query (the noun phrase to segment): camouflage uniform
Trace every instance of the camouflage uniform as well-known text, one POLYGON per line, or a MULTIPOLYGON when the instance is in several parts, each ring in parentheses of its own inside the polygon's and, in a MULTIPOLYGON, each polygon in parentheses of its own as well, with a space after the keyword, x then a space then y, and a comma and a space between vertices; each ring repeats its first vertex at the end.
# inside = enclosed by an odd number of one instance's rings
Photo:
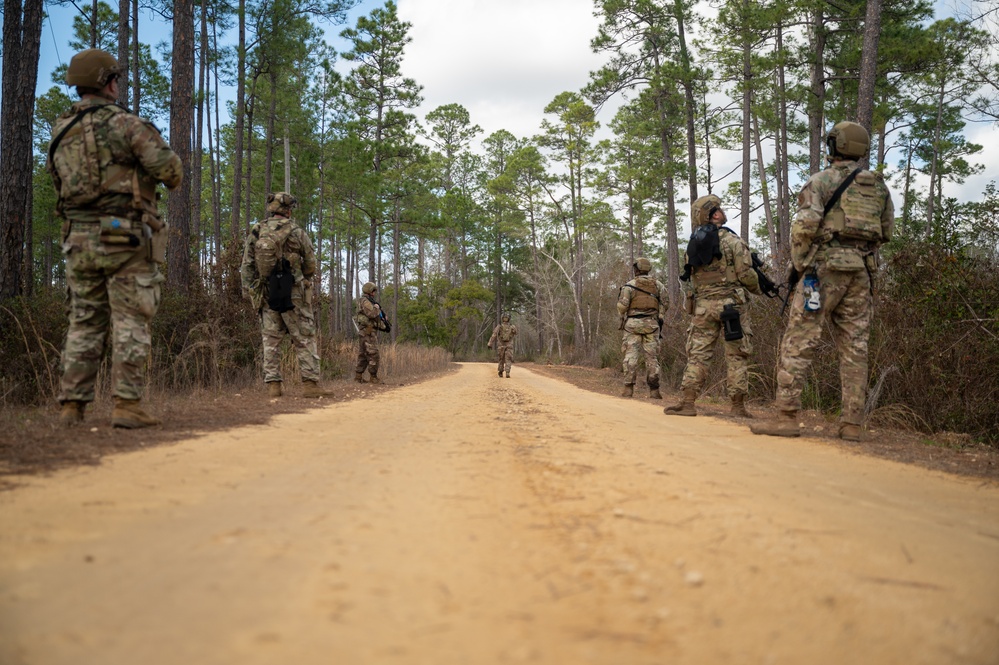
POLYGON ((501 324, 495 327, 487 346, 496 349, 498 356, 498 373, 501 377, 505 371, 506 377, 509 378, 512 365, 513 340, 518 333, 516 326, 510 323, 510 316, 504 313, 501 324))
POLYGON ((355 371, 355 380, 362 382, 363 373, 367 369, 373 383, 380 382, 377 375, 380 358, 377 336, 377 331, 385 329, 380 304, 373 298, 378 289, 371 283, 365 283, 364 293, 358 300, 355 318, 359 331, 359 347, 355 371))
POLYGON ((739 311, 743 336, 739 341, 723 341, 727 371, 727 390, 730 397, 745 396, 748 392, 748 372, 749 358, 752 352, 752 332, 749 317, 749 302, 747 293, 760 294, 758 277, 752 267, 751 253, 745 242, 733 232, 724 227, 719 230, 719 246, 722 256, 706 266, 694 268, 688 285, 688 297, 693 300, 692 318, 688 327, 686 349, 687 359, 680 390, 692 390, 698 395, 703 389, 715 345, 723 333, 721 315, 725 305, 732 305, 739 311))
POLYGON ((288 217, 276 214, 254 225, 246 239, 241 267, 241 279, 243 288, 260 314, 263 345, 263 370, 265 383, 282 382, 280 345, 285 336, 290 336, 295 348, 302 382, 318 383, 320 376, 320 361, 317 349, 316 328, 313 306, 313 291, 312 278, 316 269, 315 254, 308 234, 288 217), (267 305, 268 286, 267 277, 259 274, 256 261, 256 245, 263 232, 273 232, 289 224, 294 225, 283 245, 284 258, 290 263, 295 282, 292 292, 293 310, 278 313, 267 305))
MULTIPOLYGON (((842 424, 859 426, 863 420, 868 378, 868 348, 869 326, 872 314, 871 273, 877 267, 874 252, 881 243, 890 240, 894 221, 894 210, 889 191, 880 176, 863 170, 827 217, 823 217, 824 207, 843 180, 858 167, 856 160, 836 160, 830 167, 812 176, 799 194, 797 214, 790 230, 792 263, 800 275, 813 270, 818 276, 821 307, 818 311, 805 311, 802 285, 795 292, 789 323, 782 341, 778 365, 776 405, 783 413, 800 410, 802 387, 816 347, 820 341, 823 323, 828 321, 839 353, 842 396, 842 424), (867 214, 880 221, 880 240, 861 240, 842 238, 831 229, 832 221, 840 211, 851 190, 859 185, 869 191, 866 202, 867 214)), ((857 205, 847 201, 846 206, 857 205)))
POLYGON ((174 189, 182 181, 182 163, 151 123, 132 114, 107 99, 88 95, 55 122, 52 137, 61 137, 47 164, 58 196, 57 211, 64 219, 62 249, 66 263, 69 325, 61 358, 60 402, 85 404, 93 401, 95 379, 111 327, 113 396, 122 400, 139 401, 144 391, 143 371, 151 348, 150 323, 160 304, 162 276, 154 259, 154 248, 166 239, 156 208, 155 187, 159 181, 174 189))
POLYGON ((636 270, 639 274, 620 289, 617 310, 623 321, 622 348, 625 395, 629 396, 636 380, 639 363, 644 356, 647 383, 653 397, 659 398, 660 370, 658 355, 659 347, 660 321, 665 319, 668 303, 665 286, 646 272, 636 270))

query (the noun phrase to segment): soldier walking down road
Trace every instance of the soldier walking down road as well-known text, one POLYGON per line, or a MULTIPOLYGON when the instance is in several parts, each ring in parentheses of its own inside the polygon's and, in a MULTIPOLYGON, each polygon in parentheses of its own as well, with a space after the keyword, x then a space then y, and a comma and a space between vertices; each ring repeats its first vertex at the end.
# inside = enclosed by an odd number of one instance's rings
POLYGON ((661 399, 660 386, 660 370, 658 356, 662 326, 668 306, 668 299, 664 285, 650 275, 651 263, 647 258, 640 257, 635 260, 633 267, 635 277, 620 288, 617 309, 621 319, 624 385, 622 397, 632 397, 639 363, 644 356, 647 383, 652 399, 661 399))
POLYGON ((377 301, 378 289, 374 283, 368 282, 362 286, 362 295, 358 301, 355 319, 360 334, 358 355, 355 370, 355 381, 359 383, 365 383, 363 376, 366 368, 369 373, 371 384, 378 384, 382 383, 377 374, 380 357, 377 336, 378 331, 390 332, 391 327, 380 306, 377 301))
POLYGON ((138 428, 160 424, 159 420, 147 414, 140 406, 144 387, 143 372, 151 347, 150 323, 158 308, 164 278, 157 265, 165 260, 166 230, 156 205, 158 182, 172 189, 182 183, 182 163, 152 124, 116 105, 122 70, 113 56, 100 49, 85 49, 70 60, 65 80, 81 97, 55 123, 46 166, 53 179, 57 195, 56 214, 63 219, 62 248, 66 262, 69 325, 61 358, 60 421, 68 426, 83 422, 86 406, 93 400, 95 379, 111 329, 113 394, 115 403, 112 419, 113 427, 138 428))
POLYGON ((492 335, 487 344, 488 348, 495 348, 498 354, 498 376, 503 377, 505 371, 506 378, 510 378, 510 374, 512 363, 513 341, 518 332, 516 326, 510 323, 511 319, 510 314, 504 313, 501 318, 501 323, 494 328, 492 335))
POLYGON ((847 440, 860 440, 867 391, 869 327, 873 309, 872 276, 877 269, 876 250, 891 238, 894 221, 894 211, 889 190, 880 175, 860 168, 856 161, 868 154, 870 139, 866 129, 854 122, 840 122, 833 127, 826 138, 831 166, 811 177, 799 194, 797 214, 791 227, 791 260, 788 283, 793 284, 803 275, 803 285, 794 295, 789 322, 781 344, 776 376, 778 419, 753 425, 752 433, 799 437, 798 413, 805 377, 822 332, 823 322, 828 322, 839 353, 842 402, 839 436, 847 440))
POLYGON ((759 278, 753 269, 752 254, 745 242, 733 231, 724 226, 727 218, 717 195, 699 197, 692 205, 692 222, 693 232, 685 257, 685 273, 680 277, 686 297, 687 309, 692 318, 687 332, 687 363, 681 384, 682 398, 680 402, 663 409, 667 415, 696 416, 695 401, 703 388, 716 343, 722 336, 727 370, 727 388, 731 401, 731 414, 747 418, 751 417, 745 406, 748 389, 748 367, 752 346, 752 333, 748 316, 749 300, 747 293, 760 294, 759 278))
POLYGON ((309 398, 332 396, 333 392, 320 388, 320 361, 317 348, 312 279, 316 269, 315 255, 308 234, 290 218, 298 201, 288 192, 268 194, 266 206, 267 218, 255 224, 246 238, 240 272, 244 297, 249 298, 261 317, 264 380, 271 398, 283 395, 280 346, 286 336, 290 337, 295 348, 303 387, 303 396, 309 398))

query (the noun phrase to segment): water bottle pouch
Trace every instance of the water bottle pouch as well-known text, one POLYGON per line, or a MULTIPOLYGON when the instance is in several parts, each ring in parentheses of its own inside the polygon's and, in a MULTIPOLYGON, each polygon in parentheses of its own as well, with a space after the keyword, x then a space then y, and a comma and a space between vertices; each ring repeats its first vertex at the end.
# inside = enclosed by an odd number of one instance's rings
POLYGON ((720 315, 720 319, 723 326, 724 337, 725 341, 737 341, 743 338, 743 330, 741 325, 740 312, 734 305, 725 305, 720 315))

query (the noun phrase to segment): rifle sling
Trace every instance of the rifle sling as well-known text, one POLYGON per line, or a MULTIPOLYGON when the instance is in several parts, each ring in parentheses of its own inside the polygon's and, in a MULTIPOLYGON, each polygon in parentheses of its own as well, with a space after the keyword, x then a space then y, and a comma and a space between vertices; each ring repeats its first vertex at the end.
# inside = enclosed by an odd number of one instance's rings
POLYGON ((623 286, 633 289, 651 296, 655 298, 657 302, 661 304, 661 300, 658 294, 652 293, 633 285, 627 284, 623 286))
POLYGON ((861 167, 858 167, 845 178, 834 192, 832 196, 826 204, 824 208, 823 218, 828 215, 838 202, 842 195, 862 169, 861 167))

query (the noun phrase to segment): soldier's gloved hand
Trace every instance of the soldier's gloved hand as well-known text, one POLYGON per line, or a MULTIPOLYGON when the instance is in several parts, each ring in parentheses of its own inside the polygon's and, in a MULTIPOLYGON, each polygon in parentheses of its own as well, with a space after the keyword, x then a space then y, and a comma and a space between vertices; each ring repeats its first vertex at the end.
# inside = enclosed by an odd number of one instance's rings
POLYGON ((487 348, 493 349, 492 348, 492 344, 487 343, 487 348))

